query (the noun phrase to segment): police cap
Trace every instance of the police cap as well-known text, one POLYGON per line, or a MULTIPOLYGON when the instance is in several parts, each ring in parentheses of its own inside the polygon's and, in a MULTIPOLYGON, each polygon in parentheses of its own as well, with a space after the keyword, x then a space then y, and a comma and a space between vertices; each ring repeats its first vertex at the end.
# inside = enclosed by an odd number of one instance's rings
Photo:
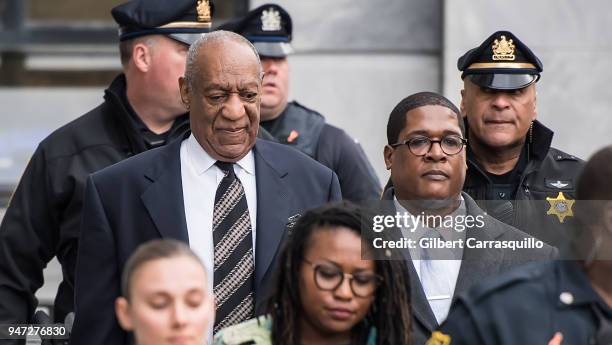
POLYGON ((282 58, 293 52, 293 50, 290 43, 292 39, 292 21, 290 16, 287 11, 280 6, 275 4, 265 4, 250 11, 243 17, 233 21, 221 25, 218 29, 231 31, 240 34, 252 42, 261 57, 275 57, 282 58))
POLYGON ((111 12, 113 17, 119 25, 119 40, 123 41, 146 35, 163 34, 180 42, 189 45, 196 41, 202 33, 210 32, 212 15, 214 8, 211 0, 132 0, 117 6, 111 12))
POLYGON ((543 69, 542 63, 534 53, 513 34, 508 31, 498 31, 493 34, 479 46, 470 50, 458 59, 458 69, 463 72, 461 78, 467 77, 474 83, 482 87, 500 90, 511 90, 527 87, 538 80, 543 69))

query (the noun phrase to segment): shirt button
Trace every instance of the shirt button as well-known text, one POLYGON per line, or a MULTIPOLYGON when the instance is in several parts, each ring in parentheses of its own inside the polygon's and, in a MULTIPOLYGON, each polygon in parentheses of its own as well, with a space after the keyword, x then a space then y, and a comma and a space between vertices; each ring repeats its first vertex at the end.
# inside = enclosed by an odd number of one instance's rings
POLYGON ((568 305, 572 304, 574 300, 574 296, 569 292, 562 292, 559 297, 561 302, 567 305, 568 305))

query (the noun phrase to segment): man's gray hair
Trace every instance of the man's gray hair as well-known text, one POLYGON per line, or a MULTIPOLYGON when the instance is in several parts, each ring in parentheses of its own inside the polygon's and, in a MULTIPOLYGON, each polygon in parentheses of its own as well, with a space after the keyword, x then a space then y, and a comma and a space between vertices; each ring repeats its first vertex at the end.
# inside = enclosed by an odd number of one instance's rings
POLYGON ((197 62, 198 61, 198 57, 202 47, 210 43, 219 43, 232 42, 245 44, 250 47, 258 61, 259 69, 259 75, 262 76, 263 70, 258 52, 251 42, 242 36, 233 32, 220 30, 200 35, 202 36, 190 46, 187 56, 186 68, 184 76, 190 88, 194 89, 194 82, 196 78, 200 73, 200 69, 197 62))

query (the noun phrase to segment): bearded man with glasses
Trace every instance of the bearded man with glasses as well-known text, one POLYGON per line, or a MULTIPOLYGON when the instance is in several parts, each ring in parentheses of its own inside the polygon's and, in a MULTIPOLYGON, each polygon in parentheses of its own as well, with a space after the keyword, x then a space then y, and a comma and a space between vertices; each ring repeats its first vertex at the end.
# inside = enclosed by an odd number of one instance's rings
POLYGON ((410 239, 417 244, 403 252, 411 278, 411 296, 413 315, 413 344, 424 344, 431 333, 447 316, 451 303, 458 294, 466 290, 476 282, 526 262, 536 260, 549 260, 556 256, 556 250, 540 241, 537 246, 523 244, 534 243, 532 237, 487 215, 470 196, 462 192, 467 170, 465 128, 459 111, 447 98, 429 91, 408 96, 396 106, 390 115, 387 128, 388 145, 384 147, 384 156, 387 169, 391 172, 392 187, 386 190, 382 197, 396 213, 406 214, 421 221, 410 224, 400 224, 386 234, 410 239), (461 228, 446 220, 468 220, 476 220, 469 226, 461 228), (432 243, 460 243, 452 249, 428 245, 432 243), (505 247, 512 243, 522 247, 512 249, 505 247))

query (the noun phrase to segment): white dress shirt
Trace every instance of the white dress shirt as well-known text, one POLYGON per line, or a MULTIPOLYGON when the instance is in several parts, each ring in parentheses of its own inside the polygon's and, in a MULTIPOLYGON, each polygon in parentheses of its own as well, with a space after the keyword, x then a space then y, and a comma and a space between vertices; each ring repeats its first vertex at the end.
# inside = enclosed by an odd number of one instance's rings
MULTIPOLYGON (((445 279, 451 291, 454 292, 462 261, 463 248, 457 248, 452 250, 452 256, 458 259, 445 259, 435 260, 437 265, 444 265, 444 271, 448 273, 443 277, 439 277, 439 279, 445 279)), ((418 225, 415 229, 410 229, 402 228, 401 231, 404 238, 417 240, 417 246, 409 250, 413 265, 421 283, 422 281, 421 272, 422 262, 421 264, 422 250, 418 245, 418 241, 426 235, 427 231, 432 229, 418 225)), ((434 310, 440 309, 440 304, 442 309, 449 310, 452 301, 453 293, 446 296, 427 296, 428 301, 434 310), (437 304, 435 309, 433 307, 433 303, 437 304)), ((465 244, 465 231, 459 232, 449 229, 445 229, 438 232, 443 240, 448 241, 463 239, 465 244)), ((453 216, 460 215, 465 215, 465 202, 461 195, 461 204, 459 208, 449 215, 453 216)), ((394 204, 397 212, 410 214, 399 202, 394 195, 394 204)), ((438 323, 441 324, 447 316, 447 312, 440 315, 434 312, 438 323)))
MULTIPOLYGON (((208 281, 209 291, 213 291, 214 275, 213 269, 214 265, 214 247, 212 229, 212 223, 216 190, 224 176, 223 171, 215 165, 216 160, 211 157, 200 145, 192 134, 182 142, 180 150, 181 172, 184 207, 190 247, 200 257, 206 268, 208 281)), ((234 165, 234 170, 236 175, 242 183, 246 196, 252 229, 253 253, 255 258, 256 228, 257 202, 254 153, 251 151, 234 165)))

